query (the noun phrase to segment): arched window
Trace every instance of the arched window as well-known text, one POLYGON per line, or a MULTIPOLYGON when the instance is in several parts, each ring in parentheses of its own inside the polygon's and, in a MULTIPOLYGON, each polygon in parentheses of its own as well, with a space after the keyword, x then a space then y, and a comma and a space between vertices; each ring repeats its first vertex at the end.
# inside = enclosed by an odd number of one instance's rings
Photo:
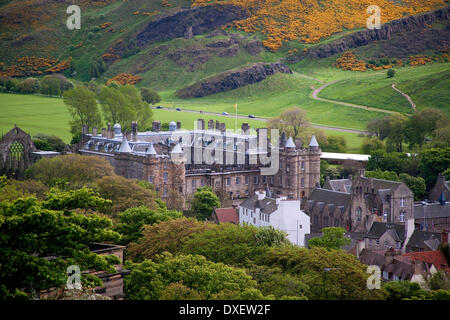
POLYGON ((360 222, 362 217, 362 210, 359 206, 356 210, 356 213, 357 221, 360 222))
POLYGON ((9 149, 9 157, 11 164, 14 162, 18 162, 24 159, 24 147, 22 143, 18 141, 14 141, 10 146, 9 149))

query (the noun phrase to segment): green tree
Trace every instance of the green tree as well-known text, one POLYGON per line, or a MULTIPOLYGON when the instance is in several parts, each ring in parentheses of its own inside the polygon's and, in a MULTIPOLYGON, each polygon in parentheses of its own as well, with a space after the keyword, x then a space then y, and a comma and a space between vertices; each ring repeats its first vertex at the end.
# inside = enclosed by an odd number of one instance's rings
POLYGON ((177 219, 172 219, 151 225, 145 225, 142 232, 143 236, 135 243, 131 243, 128 247, 127 256, 136 261, 142 261, 145 259, 154 259, 159 254, 165 251, 175 254, 181 253, 185 243, 193 236, 215 226, 213 223, 201 222, 193 218, 179 218, 177 219))
POLYGON ((385 171, 377 170, 375 171, 366 171, 365 176, 368 177, 379 179, 395 181, 399 181, 399 179, 398 174, 393 171, 385 171))
POLYGON ((422 295, 426 295, 426 292, 422 289, 418 283, 407 281, 392 281, 390 282, 386 282, 381 288, 386 292, 386 300, 401 300, 414 297, 418 297, 422 295))
POLYGON ((316 247, 320 247, 328 249, 335 249, 337 250, 342 248, 342 247, 351 243, 351 239, 345 237, 345 229, 338 227, 330 227, 328 228, 323 228, 322 231, 323 235, 320 237, 316 237, 309 240, 308 245, 311 248, 316 247))
POLYGON ((390 129, 388 138, 389 142, 390 142, 394 145, 397 152, 402 152, 403 150, 403 141, 405 141, 406 135, 406 128, 408 123, 408 119, 403 115, 399 114, 395 114, 390 117, 390 129))
POLYGON ((51 75, 47 75, 40 81, 41 87, 41 93, 45 95, 52 96, 61 96, 61 92, 60 81, 55 77, 51 75))
POLYGON ((438 122, 447 120, 446 122, 448 123, 448 116, 439 110, 430 108, 426 108, 414 114, 409 118, 405 128, 405 140, 409 143, 411 148, 417 145, 421 148, 424 144, 427 137, 431 137, 433 133, 438 127, 438 122))
POLYGON ((427 190, 430 190, 434 185, 440 172, 443 172, 450 168, 450 148, 432 148, 434 149, 425 150, 421 153, 419 166, 420 176, 424 179, 427 186, 427 190))
MULTIPOLYGON (((35 141, 43 143, 43 146, 48 147, 47 149, 39 149, 41 150, 56 151, 60 152, 64 151, 64 149, 66 145, 62 139, 54 135, 49 135, 41 133, 37 133, 33 138, 33 142, 35 141)), ((36 145, 35 146, 38 148, 36 145)))
POLYGON ((371 137, 365 137, 363 141, 362 148, 362 152, 365 154, 370 154, 374 152, 375 151, 381 151, 384 149, 384 145, 382 140, 375 136, 371 137))
POLYGON ((387 76, 388 78, 392 78, 394 77, 396 72, 395 71, 394 69, 389 69, 387 72, 387 76))
POLYGON ((91 58, 90 65, 89 74, 91 78, 97 78, 107 69, 104 61, 102 57, 98 56, 95 56, 91 58))
POLYGON ((368 132, 372 135, 376 136, 377 137, 382 141, 390 135, 391 127, 391 123, 390 118, 391 117, 387 116, 386 117, 375 119, 368 122, 366 127, 368 132))
POLYGON ((141 90, 142 100, 148 103, 153 105, 161 101, 161 98, 159 94, 154 90, 150 88, 142 87, 141 90))
POLYGON ((22 81, 23 82, 18 83, 17 87, 19 92, 22 93, 27 94, 31 94, 38 93, 40 90, 40 83, 38 79, 34 78, 28 78, 22 81))
POLYGON ((120 86, 118 90, 122 93, 130 107, 136 115, 132 120, 136 120, 141 127, 146 128, 150 125, 151 120, 152 116, 152 110, 148 106, 142 99, 140 91, 135 87, 131 85, 126 85, 124 86, 120 86))
POLYGON ((73 120, 70 122, 72 135, 81 131, 82 126, 86 125, 89 128, 98 127, 96 128, 101 128, 102 124, 102 120, 99 108, 98 107, 95 94, 84 86, 78 86, 65 92, 63 96, 64 101, 73 120))
POLYGON ((432 274, 428 273, 427 273, 424 278, 425 278, 425 285, 428 290, 450 290, 450 280, 448 275, 444 270, 440 270, 432 274))
POLYGON ((191 216, 195 217, 199 220, 204 220, 209 218, 213 212, 214 208, 220 208, 221 204, 219 199, 212 188, 208 186, 198 188, 194 195, 194 197, 192 201, 191 206, 190 212, 191 216))
POLYGON ((94 186, 96 181, 102 177, 114 175, 114 171, 109 161, 99 157, 91 156, 83 156, 74 154, 72 155, 67 155, 41 159, 28 169, 25 173, 26 177, 40 181, 45 185, 51 187, 57 186, 64 189, 75 189, 84 186, 94 186))
POLYGON ((173 284, 178 283, 182 283, 182 291, 186 293, 186 290, 193 291, 196 297, 200 297, 203 299, 216 299, 224 296, 224 295, 242 299, 249 298, 250 288, 257 298, 261 299, 262 295, 256 288, 256 283, 244 270, 231 267, 221 263, 216 263, 208 261, 205 257, 193 255, 182 255, 174 256, 168 252, 156 257, 155 261, 147 260, 141 263, 127 263, 125 267, 132 271, 129 276, 125 278, 125 285, 124 287, 127 299, 144 300, 151 300, 163 298, 170 299, 176 298, 168 296, 168 292, 173 292, 173 284), (172 284, 171 290, 166 289, 172 284))
POLYGON ((330 136, 327 138, 327 142, 325 145, 321 145, 322 150, 326 152, 334 152, 345 153, 347 150, 347 143, 345 138, 341 136, 330 136))
POLYGON ((158 206, 156 209, 151 209, 147 207, 143 206, 128 209, 118 214, 118 222, 115 228, 116 231, 122 235, 122 244, 127 244, 131 242, 135 242, 142 237, 142 232, 144 225, 150 225, 171 219, 181 218, 183 216, 181 212, 173 210, 168 210, 164 202, 159 199, 155 199, 158 206))
MULTIPOLYGON (((93 242, 115 241, 119 240, 119 235, 111 230, 112 224, 111 220, 95 215, 78 214, 64 208, 60 211, 51 209, 52 205, 47 202, 38 202, 36 198, 20 198, 11 203, 4 202, 0 203, 0 299, 22 298, 31 297, 41 290, 46 290, 64 285, 67 279, 66 268, 71 265, 77 265, 83 270, 114 272, 114 264, 119 263, 116 256, 100 256, 89 251, 89 247, 93 242), (54 257, 47 260, 46 257, 54 257)), ((82 274, 83 285, 92 286, 101 284, 100 280, 92 275, 82 274)))
POLYGON ((409 188, 414 193, 414 197, 415 201, 418 201, 422 199, 426 196, 426 187, 425 180, 421 177, 414 177, 409 175, 405 173, 401 173, 399 176, 400 181, 401 181, 406 184, 409 188))
POLYGON ((295 140, 305 128, 309 127, 310 123, 305 111, 297 107, 293 107, 282 112, 280 116, 268 120, 268 128, 278 129, 285 132, 295 140))

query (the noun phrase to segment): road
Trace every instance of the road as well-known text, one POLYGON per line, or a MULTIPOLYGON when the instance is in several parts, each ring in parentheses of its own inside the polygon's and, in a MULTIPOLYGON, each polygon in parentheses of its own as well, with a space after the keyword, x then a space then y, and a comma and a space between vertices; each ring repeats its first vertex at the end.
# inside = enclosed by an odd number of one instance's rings
MULTIPOLYGON (((352 133, 361 134, 367 134, 367 132, 357 130, 342 128, 326 126, 318 124, 312 124, 311 127, 318 128, 326 130, 330 130, 335 131, 352 133)), ((199 114, 204 115, 209 115, 227 117, 235 118, 236 116, 236 115, 233 114, 223 115, 221 113, 207 112, 203 111, 203 112, 192 110, 180 109, 182 110, 177 112, 187 112, 199 114)), ((237 116, 237 118, 243 119, 247 119, 261 121, 266 121, 269 119, 267 118, 258 117, 252 118, 247 117, 249 116, 238 115, 237 116)), ((163 110, 176 111, 176 108, 173 108, 163 107, 158 110, 163 110)), ((153 109, 157 109, 157 107, 152 107, 153 109)))

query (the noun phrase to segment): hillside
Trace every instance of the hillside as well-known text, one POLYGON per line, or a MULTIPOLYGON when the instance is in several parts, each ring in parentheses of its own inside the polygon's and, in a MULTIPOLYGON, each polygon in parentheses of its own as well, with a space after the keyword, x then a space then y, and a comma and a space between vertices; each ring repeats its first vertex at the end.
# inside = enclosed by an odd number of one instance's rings
POLYGON ((372 0, 332 0, 325 3, 318 0, 225 0, 221 1, 187 0, 83 0, 75 1, 82 9, 82 30, 69 31, 65 26, 68 1, 52 0, 0 1, 0 75, 19 77, 41 77, 47 73, 62 72, 74 81, 88 81, 93 77, 100 85, 123 73, 138 76, 138 87, 144 86, 156 88, 163 98, 162 105, 175 105, 192 109, 233 112, 233 104, 239 102, 239 113, 268 117, 276 115, 285 108, 299 106, 305 109, 313 122, 331 126, 363 130, 367 121, 385 115, 381 112, 353 109, 340 105, 311 99, 311 92, 325 82, 339 81, 321 92, 321 97, 338 101, 360 104, 378 109, 412 113, 407 100, 390 86, 395 82, 400 90, 409 94, 419 108, 435 107, 449 113, 448 54, 450 31, 448 2, 440 0, 428 0, 376 1, 382 12, 382 28, 379 32, 364 30, 368 15, 366 11, 372 0), (295 74, 270 74, 263 78, 254 73, 246 76, 252 81, 234 80, 222 90, 209 90, 208 95, 201 98, 186 98, 201 95, 190 93, 177 97, 174 92, 186 92, 214 79, 220 79, 231 72, 245 75, 249 65, 285 63, 295 74), (338 69, 335 62, 351 49, 361 65, 376 64, 363 72, 338 69), (397 76, 392 80, 385 79, 386 69, 380 61, 403 61, 391 66, 397 70, 397 76), (426 65, 410 65, 412 55, 422 61, 421 55, 433 57, 426 65))

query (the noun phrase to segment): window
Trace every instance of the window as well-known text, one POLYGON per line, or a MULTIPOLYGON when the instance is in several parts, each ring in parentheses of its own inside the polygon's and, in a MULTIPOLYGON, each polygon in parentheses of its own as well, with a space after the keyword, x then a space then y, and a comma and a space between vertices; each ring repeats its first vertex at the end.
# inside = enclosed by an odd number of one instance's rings
POLYGON ((405 213, 403 210, 400 214, 400 218, 399 216, 400 222, 405 222, 405 213))
POLYGON ((385 280, 389 280, 389 273, 385 271, 383 271, 383 277, 385 280))
POLYGON ((226 183, 228 187, 231 183, 231 179, 229 176, 227 179, 226 177, 226 183))
POLYGON ((249 176, 246 176, 245 179, 245 184, 248 185, 249 183, 249 176))
POLYGON ((182 193, 183 191, 183 187, 179 187, 179 192, 182 193))
POLYGON ((288 163, 286 166, 286 172, 290 173, 289 172, 290 170, 290 166, 288 163))
POLYGON ((401 242, 396 242, 396 248, 399 249, 401 248, 401 242))
POLYGON ((400 207, 405 207, 406 205, 406 199, 405 198, 401 198, 400 201, 400 207))
POLYGON ((253 179, 254 184, 258 184, 258 179, 259 181, 258 177, 259 178, 258 176, 254 176, 253 179))
POLYGON ((357 221, 360 222, 362 217, 362 210, 359 206, 356 210, 356 213, 357 221))
POLYGON ((286 182, 287 182, 287 186, 290 187, 290 179, 287 179, 286 182))
POLYGON ((303 160, 301 163, 301 170, 304 171, 305 169, 305 163, 303 160))
POLYGON ((324 227, 328 227, 329 219, 329 217, 327 216, 325 216, 323 222, 324 220, 324 227))
POLYGON ((253 223, 256 224, 256 218, 253 218, 253 223))
POLYGON ((305 185, 305 183, 304 178, 301 178, 301 187, 304 187, 305 185))
POLYGON ((168 174, 169 173, 165 172, 163 174, 163 179, 164 183, 167 183, 168 178, 168 174))
POLYGON ((191 184, 192 186, 192 188, 196 188, 196 180, 194 180, 196 179, 192 180, 191 184))
POLYGON ((267 176, 263 176, 263 183, 266 184, 267 182, 267 176))
POLYGON ((148 182, 153 183, 154 183, 154 177, 153 176, 149 176, 148 178, 148 182))
POLYGON ((167 196, 168 191, 167 188, 164 188, 163 193, 164 196, 167 196))
POLYGON ((318 226, 319 224, 319 219, 318 215, 314 215, 314 225, 318 226))
POLYGON ((202 187, 205 186, 206 183, 205 179, 201 179, 201 185, 202 187))
POLYGON ((379 239, 376 240, 376 245, 377 245, 381 244, 379 243, 379 239))
POLYGON ((299 229, 302 229, 302 225, 299 225, 299 229))
POLYGON ((240 183, 240 177, 236 177, 236 185, 239 185, 240 183))
POLYGON ((388 209, 386 208, 384 208, 383 215, 383 221, 386 222, 387 222, 388 213, 388 209))
POLYGON ((282 178, 280 175, 279 180, 279 186, 282 186, 282 178))

